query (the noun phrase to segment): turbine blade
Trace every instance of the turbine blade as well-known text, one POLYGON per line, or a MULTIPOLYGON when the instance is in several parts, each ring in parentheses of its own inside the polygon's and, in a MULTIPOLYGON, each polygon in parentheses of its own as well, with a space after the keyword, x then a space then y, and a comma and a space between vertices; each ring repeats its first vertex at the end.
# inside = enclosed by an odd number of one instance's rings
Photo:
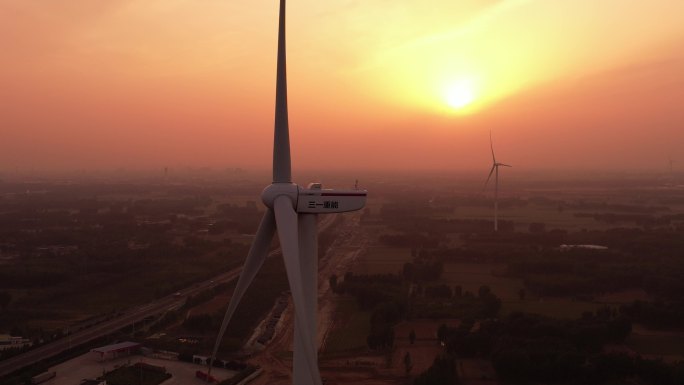
POLYGON ((286 62, 285 23, 285 15, 286 7, 285 0, 280 0, 278 47, 277 66, 276 102, 275 113, 274 141, 273 160, 273 183, 291 183, 291 165, 288 116, 287 95, 286 62))
POLYGON ((507 167, 511 167, 513 166, 506 164, 500 163, 498 165, 507 167))
POLYGON ((486 190, 487 187, 493 173, 496 167, 496 164, 494 164, 491 169, 487 179, 485 183, 483 189, 483 193, 485 189, 486 190))
MULTIPOLYGON (((310 333, 314 326, 310 324, 306 316, 307 310, 306 296, 303 289, 303 279, 300 266, 300 253, 298 241, 298 219, 289 197, 285 196, 279 196, 274 201, 274 207, 278 234, 294 304, 296 321, 301 327, 298 334, 302 340, 298 341, 303 349, 312 382, 316 385, 321 385, 321 378, 315 358, 316 352, 309 342, 313 340, 310 333)), ((317 296, 316 292, 310 294, 317 296)))
POLYGON ((227 326, 235 311, 237 306, 262 265, 267 256, 269 247, 275 231, 275 223, 273 211, 269 209, 264 215, 258 229, 253 243, 250 249, 243 268, 223 319, 210 360, 209 372, 210 371, 219 346, 222 340, 227 326))
MULTIPOLYGON (((307 295, 306 299, 305 316, 309 324, 309 341, 305 336, 299 335, 307 328, 295 319, 294 332, 295 336, 293 354, 293 384, 311 384, 310 377, 310 372, 304 350, 300 348, 301 341, 307 341, 314 354, 318 351, 317 319, 318 267, 317 214, 307 214, 299 213, 298 217, 300 260, 300 268, 302 279, 302 288, 305 293, 316 293, 316 295, 307 295)), ((313 355, 314 362, 317 362, 317 356, 313 355)))
POLYGON ((494 151, 493 146, 492 132, 490 129, 490 145, 493 161, 493 163, 496 163, 496 160, 494 151))

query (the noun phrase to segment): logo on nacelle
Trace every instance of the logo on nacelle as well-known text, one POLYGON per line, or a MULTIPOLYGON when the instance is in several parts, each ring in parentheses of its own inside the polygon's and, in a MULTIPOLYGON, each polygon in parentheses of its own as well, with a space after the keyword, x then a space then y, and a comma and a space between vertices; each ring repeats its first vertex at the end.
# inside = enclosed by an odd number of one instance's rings
POLYGON ((315 201, 308 201, 308 208, 310 209, 314 209, 318 207, 321 207, 325 209, 338 209, 339 207, 339 201, 323 201, 323 203, 318 203, 315 201))
POLYGON ((297 211, 303 213, 334 213, 359 210, 364 207, 367 194, 366 190, 343 190, 321 189, 320 183, 311 184, 309 189, 299 189, 297 211))

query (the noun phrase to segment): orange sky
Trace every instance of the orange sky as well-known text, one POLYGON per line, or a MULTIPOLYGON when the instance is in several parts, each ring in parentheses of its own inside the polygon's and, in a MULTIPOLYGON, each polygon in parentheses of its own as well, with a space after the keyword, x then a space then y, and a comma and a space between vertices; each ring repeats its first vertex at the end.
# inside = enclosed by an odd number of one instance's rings
MULTIPOLYGON (((522 169, 581 168, 666 170, 668 155, 684 164, 684 0, 650 0, 553 1, 543 0, 433 0, 426 2, 387 0, 290 0, 288 7, 288 69, 291 137, 294 169, 489 169, 488 136, 492 128, 499 159, 522 169), (459 110, 449 107, 447 95, 454 86, 467 88, 474 102, 459 110)), ((41 169, 152 168, 194 166, 268 168, 271 163, 277 22, 277 0, 107 0, 1 0, 0 5, 0 170, 41 169)))

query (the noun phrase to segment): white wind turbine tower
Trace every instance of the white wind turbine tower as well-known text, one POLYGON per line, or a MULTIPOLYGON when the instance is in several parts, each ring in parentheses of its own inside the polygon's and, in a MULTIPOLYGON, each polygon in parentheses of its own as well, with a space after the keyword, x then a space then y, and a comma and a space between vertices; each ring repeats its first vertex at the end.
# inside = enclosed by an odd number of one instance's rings
POLYGON ((499 166, 509 167, 513 166, 506 164, 497 162, 494 151, 493 146, 492 134, 490 130, 490 146, 493 160, 493 164, 487 179, 485 183, 484 190, 486 188, 490 179, 491 179, 492 173, 495 173, 495 201, 494 228, 494 232, 498 231, 498 196, 499 174, 499 166))
POLYGON ((266 258, 273 236, 277 232, 293 299, 295 312, 293 360, 293 383, 299 385, 322 385, 317 360, 316 320, 317 310, 317 280, 318 274, 317 215, 360 210, 365 206, 367 192, 363 190, 340 190, 322 189, 320 183, 312 183, 305 188, 292 183, 289 138, 287 96, 285 37, 285 0, 280 0, 275 118, 273 160, 273 183, 265 188, 260 196, 267 209, 262 219, 220 328, 210 362, 210 369, 226 328, 238 304, 266 258))

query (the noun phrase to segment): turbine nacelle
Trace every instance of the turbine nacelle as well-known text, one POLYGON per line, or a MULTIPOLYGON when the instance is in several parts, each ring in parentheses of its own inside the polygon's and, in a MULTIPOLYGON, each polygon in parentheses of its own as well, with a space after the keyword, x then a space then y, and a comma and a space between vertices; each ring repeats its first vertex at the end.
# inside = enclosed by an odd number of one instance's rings
POLYGON ((295 211, 299 213, 315 213, 319 214, 347 212, 360 210, 365 206, 367 195, 367 190, 333 189, 323 189, 321 183, 310 183, 307 189, 292 183, 273 183, 265 188, 261 195, 262 200, 266 207, 273 209, 275 200, 280 196, 285 196, 289 198, 295 211))
POLYGON ((321 214, 330 213, 337 213, 361 210, 365 206, 367 195, 367 190, 331 189, 322 189, 321 183, 311 183, 307 189, 300 188, 296 211, 299 213, 317 213, 321 214))

